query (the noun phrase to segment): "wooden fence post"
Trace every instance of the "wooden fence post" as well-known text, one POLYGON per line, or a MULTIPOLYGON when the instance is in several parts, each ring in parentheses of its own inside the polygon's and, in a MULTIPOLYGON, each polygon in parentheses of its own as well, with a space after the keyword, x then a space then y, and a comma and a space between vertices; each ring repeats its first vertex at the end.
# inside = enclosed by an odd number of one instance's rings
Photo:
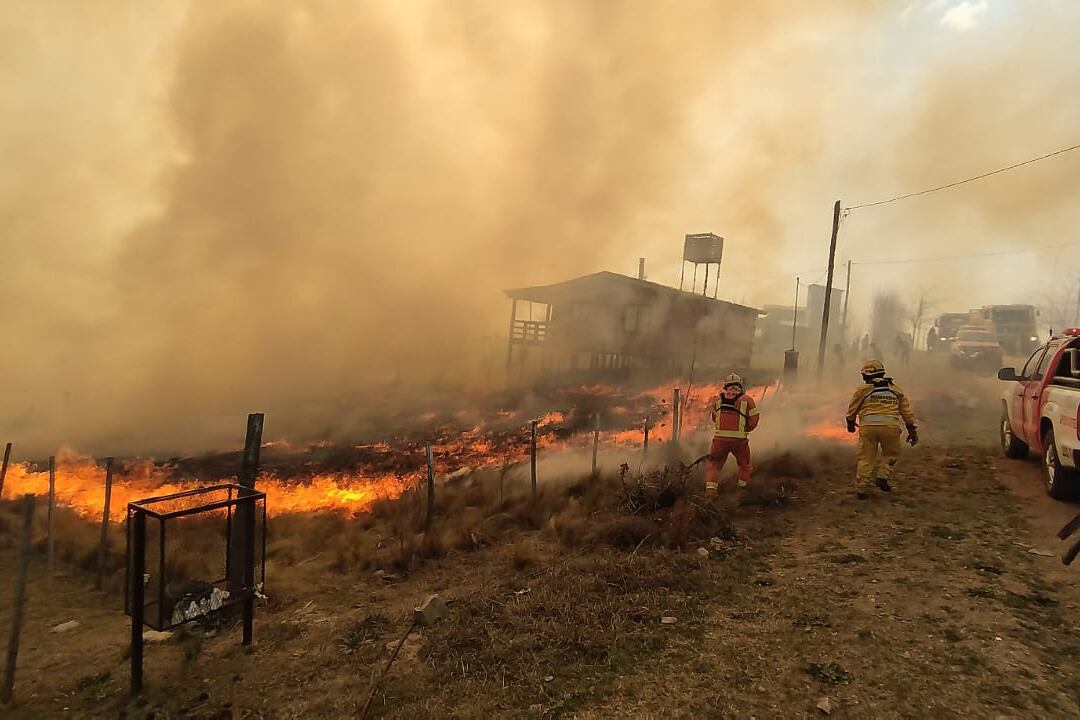
POLYGON ((435 471, 433 451, 432 445, 428 444, 426 447, 426 457, 428 478, 427 479, 427 509, 425 527, 425 532, 430 532, 433 518, 435 498, 435 471))
POLYGON ((98 554, 97 571, 95 583, 95 589, 100 591, 103 586, 104 567, 107 553, 109 520, 110 514, 111 491, 114 457, 107 457, 106 463, 105 490, 100 538, 98 554))
POLYGON ((0 704, 8 704, 12 702, 17 658, 20 637, 30 550, 34 496, 29 494, 24 496, 23 524, 19 547, 19 552, 14 594, 12 623, 7 648, 3 685, 0 689, 0 704))
POLYGON ((2 496, 4 483, 9 464, 10 457, 12 446, 12 442, 6 443, 2 464, 0 467, 0 496, 2 496))
POLYGON ((47 522, 47 569, 50 574, 54 571, 54 517, 55 495, 55 456, 49 456, 49 492, 47 522))
POLYGON ((680 442, 681 432, 681 409, 680 388, 676 387, 673 391, 672 414, 672 441, 676 443, 680 442))
POLYGON ((600 426, 600 418, 599 413, 595 413, 594 429, 593 434, 592 466, 592 473, 595 475, 597 471, 597 461, 600 426))
POLYGON ((537 472, 536 468, 537 456, 537 429, 538 421, 534 419, 530 422, 531 434, 531 492, 534 500, 537 493, 537 472))
POLYGON ((644 417, 643 428, 643 455, 647 453, 648 449, 649 435, 649 419, 647 415, 644 417))
MULTIPOLYGON (((254 504, 242 503, 236 506, 231 528, 230 549, 227 568, 227 574, 231 592, 235 593, 245 588, 245 565, 255 542, 255 519, 254 504)), ((238 479, 240 485, 255 490, 259 468, 264 420, 263 413, 250 413, 247 418, 245 444, 238 479)))

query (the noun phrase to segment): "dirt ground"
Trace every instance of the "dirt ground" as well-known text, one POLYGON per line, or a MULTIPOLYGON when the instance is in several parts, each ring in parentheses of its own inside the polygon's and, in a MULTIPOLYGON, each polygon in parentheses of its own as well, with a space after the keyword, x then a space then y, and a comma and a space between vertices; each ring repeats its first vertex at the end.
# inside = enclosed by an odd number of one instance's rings
MULTIPOLYGON (((146 652, 146 692, 136 701, 128 699, 127 624, 115 576, 108 593, 94 594, 76 553, 49 578, 38 555, 33 561, 14 706, 3 711, 4 718, 80 717, 241 718, 356 717, 376 676, 409 626, 411 608, 431 592, 452 601, 445 621, 412 632, 374 696, 370 717, 776 718, 821 717, 824 698, 837 718, 1080 718, 1080 567, 1064 568, 1055 533, 1080 507, 1050 500, 1041 489, 1038 463, 1005 460, 995 445, 996 405, 987 386, 971 391, 978 401, 917 397, 929 420, 922 445, 904 453, 893 492, 858 502, 851 493, 851 446, 823 440, 763 451, 758 475, 749 491, 729 490, 713 515, 694 490, 702 468, 680 478, 654 474, 658 495, 634 494, 634 478, 587 478, 548 490, 537 504, 492 499, 489 486, 467 486, 440 513, 441 535, 421 541, 403 562, 405 533, 390 532, 399 516, 278 518, 271 522, 266 601, 257 610, 254 646, 243 649, 235 621, 212 628, 187 626, 146 652), (662 496, 685 480, 691 490, 670 504, 662 496), (74 618, 79 626, 61 634, 49 629, 74 618), (367 556, 395 549, 402 552, 375 563, 367 556)), ((15 508, 6 502, 0 512, 0 629, 9 627, 15 508)))

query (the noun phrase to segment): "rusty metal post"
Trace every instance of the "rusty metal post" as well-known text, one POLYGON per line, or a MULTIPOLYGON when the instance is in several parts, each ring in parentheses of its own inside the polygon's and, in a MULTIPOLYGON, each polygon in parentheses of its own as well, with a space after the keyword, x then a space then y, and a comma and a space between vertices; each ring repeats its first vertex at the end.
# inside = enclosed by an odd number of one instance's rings
POLYGON ((143 627, 145 608, 144 586, 145 564, 146 516, 141 512, 132 512, 129 504, 129 563, 130 567, 129 582, 131 624, 130 651, 131 685, 130 690, 132 695, 138 695, 143 690, 143 652, 144 648, 143 627))
POLYGON ((19 552, 14 591, 12 623, 7 648, 3 685, 0 689, 0 704, 10 704, 13 699, 13 694, 18 650, 20 638, 30 551, 34 496, 28 494, 24 496, 23 523, 19 546, 19 552))
POLYGON ((54 571, 54 517, 55 495, 55 456, 49 456, 49 489, 47 519, 47 569, 50 574, 54 571))
POLYGON ((2 464, 0 467, 0 496, 2 496, 4 483, 9 465, 10 456, 12 448, 12 442, 7 442, 5 448, 2 464))
POLYGON ((107 553, 112 480, 114 457, 107 457, 106 462, 105 491, 103 507, 103 513, 99 545, 95 589, 100 591, 103 586, 104 567, 107 553))

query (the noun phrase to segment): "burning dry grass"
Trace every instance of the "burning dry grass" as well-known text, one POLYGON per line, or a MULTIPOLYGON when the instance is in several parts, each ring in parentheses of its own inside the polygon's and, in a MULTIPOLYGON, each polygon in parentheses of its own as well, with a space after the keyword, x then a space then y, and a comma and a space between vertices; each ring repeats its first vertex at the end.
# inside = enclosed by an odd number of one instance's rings
MULTIPOLYGON (((733 512, 737 504, 772 506, 787 504, 800 487, 813 479, 820 459, 804 454, 783 453, 759 460, 755 480, 748 491, 709 502, 701 495, 703 466, 687 469, 670 450, 666 466, 639 474, 624 465, 619 472, 550 478, 534 500, 521 477, 508 475, 506 468, 478 471, 439 483, 432 525, 426 528, 426 490, 418 487, 407 488, 400 496, 375 499, 366 513, 308 512, 282 514, 271 518, 267 532, 267 555, 271 588, 283 569, 308 564, 342 576, 380 570, 392 577, 407 574, 424 565, 502 545, 514 545, 515 568, 537 567, 550 552, 569 553, 589 546, 635 553, 663 548, 679 550, 714 537, 730 539, 736 536, 733 512), (536 538, 531 548, 520 544, 525 537, 536 538)), ((57 563, 91 575, 96 571, 99 521, 84 518, 75 508, 61 505, 55 509, 54 539, 57 563)), ((189 544, 183 553, 170 553, 169 577, 199 577, 216 572, 200 559, 220 557, 223 539, 214 527, 200 533, 193 520, 189 531, 177 536, 189 544)), ((106 590, 119 594, 123 590, 125 538, 123 525, 110 525, 105 567, 106 590)), ((9 546, 17 535, 17 503, 4 502, 0 504, 0 543, 9 546)), ((39 497, 35 514, 34 546, 43 554, 46 542, 46 500, 39 497)), ((121 506, 112 512, 114 520, 124 518, 121 506)))
MULTIPOLYGON (((432 528, 426 531, 426 494, 413 487, 397 499, 380 499, 365 513, 314 512, 280 515, 268 521, 268 603, 260 612, 257 653, 304 654, 319 672, 340 673, 355 680, 325 707, 331 717, 351 702, 348 697, 385 658, 416 595, 434 589, 453 602, 450 619, 411 644, 376 701, 376 708, 406 709, 421 716, 452 716, 465 707, 476 716, 498 716, 538 701, 557 712, 568 712, 591 697, 591 685, 612 687, 608 680, 661 651, 670 641, 685 642, 700 636, 710 604, 723 600, 736 584, 745 585, 756 567, 752 557, 768 548, 766 540, 744 545, 735 524, 755 521, 757 510, 739 511, 739 502, 755 496, 734 491, 710 504, 702 495, 703 465, 688 470, 672 459, 667 466, 640 474, 630 471, 551 478, 533 500, 527 484, 496 471, 474 472, 439 485, 432 528), (461 689, 435 701, 419 695, 429 680, 461 689), (723 573, 709 568, 723 558, 723 573)), ((782 491, 789 500, 814 488, 821 474, 820 457, 783 454, 761 460, 752 493, 771 498, 782 491)), ((63 508, 56 517, 59 562, 84 569, 90 578, 98 526, 63 508)), ((15 503, 0 503, 0 542, 11 544, 14 533, 15 503)), ((112 590, 121 595, 123 536, 115 526, 111 559, 118 572, 112 590)), ((184 645, 184 655, 225 651, 194 641, 184 645)), ((191 550, 210 550, 220 539, 207 527, 201 545, 192 544, 191 550)), ((169 570, 184 575, 203 571, 194 564, 169 570)), ((39 513, 36 539, 43 538, 44 515, 39 513)))

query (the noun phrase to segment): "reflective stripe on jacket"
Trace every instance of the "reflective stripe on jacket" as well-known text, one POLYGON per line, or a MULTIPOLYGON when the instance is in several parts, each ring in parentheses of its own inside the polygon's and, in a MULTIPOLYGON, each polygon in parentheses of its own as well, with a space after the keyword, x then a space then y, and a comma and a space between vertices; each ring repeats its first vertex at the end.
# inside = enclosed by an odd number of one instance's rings
POLYGON ((760 419, 760 412, 752 398, 746 395, 742 395, 729 403, 722 396, 717 402, 713 409, 715 425, 714 430, 714 437, 729 439, 747 439, 749 435, 757 426, 760 419))
POLYGON ((915 418, 910 403, 902 390, 886 378, 877 382, 864 384, 855 391, 848 409, 847 418, 850 422, 858 419, 861 425, 873 426, 893 425, 897 427, 915 424, 915 418))

